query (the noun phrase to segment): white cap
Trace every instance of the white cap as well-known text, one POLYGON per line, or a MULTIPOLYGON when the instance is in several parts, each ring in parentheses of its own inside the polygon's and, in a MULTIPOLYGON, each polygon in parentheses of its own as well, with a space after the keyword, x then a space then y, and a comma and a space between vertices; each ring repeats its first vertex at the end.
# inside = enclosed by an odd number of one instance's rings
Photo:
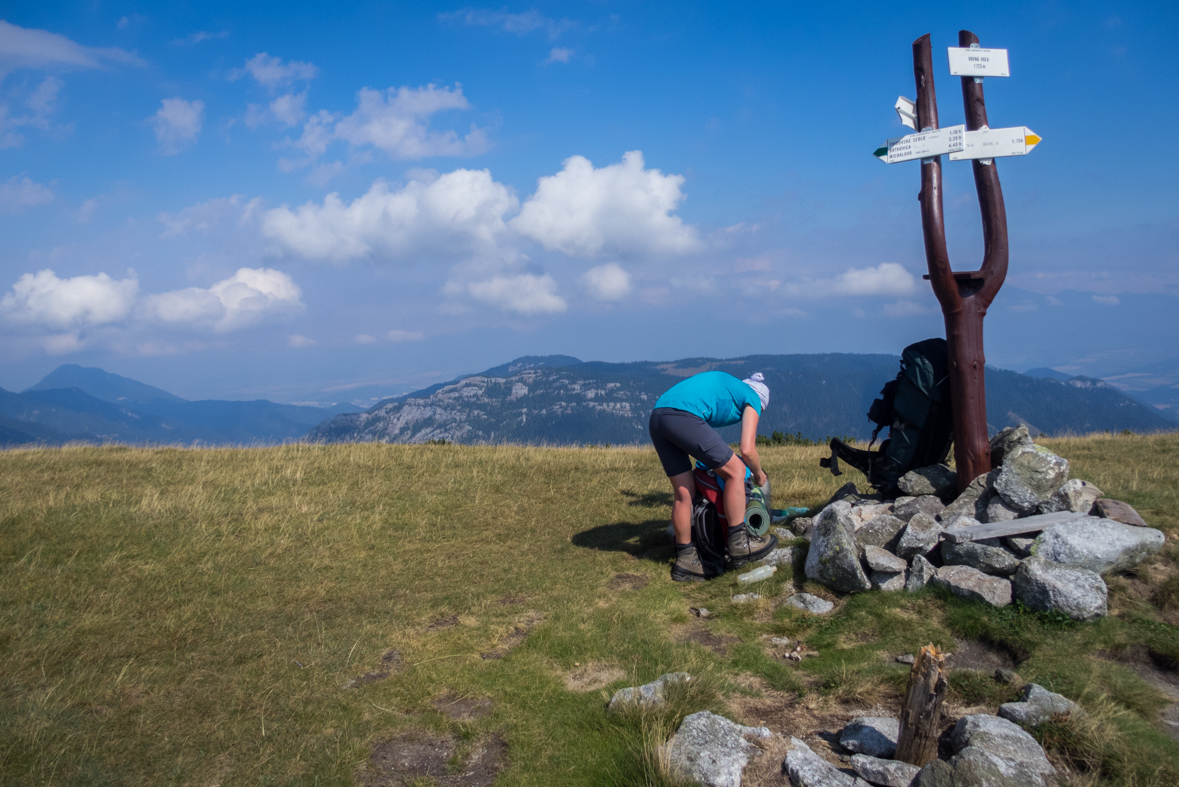
POLYGON ((769 389, 764 383, 764 375, 760 372, 756 372, 742 382, 748 385, 758 394, 763 411, 768 406, 770 395, 769 389))

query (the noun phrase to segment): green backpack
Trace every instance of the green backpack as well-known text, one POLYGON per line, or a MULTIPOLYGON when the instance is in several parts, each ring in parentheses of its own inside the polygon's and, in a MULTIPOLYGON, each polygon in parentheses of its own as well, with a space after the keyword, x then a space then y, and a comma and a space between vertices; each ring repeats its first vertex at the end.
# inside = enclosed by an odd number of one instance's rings
POLYGON ((841 474, 839 459, 864 473, 872 486, 886 497, 896 496, 898 480, 910 470, 944 462, 948 456, 953 438, 952 414, 948 373, 948 351, 945 339, 935 338, 909 345, 902 353, 901 370, 895 379, 887 383, 868 411, 868 418, 876 424, 868 450, 856 449, 837 439, 830 441, 831 456, 820 460, 820 464, 837 476, 841 474), (871 450, 878 434, 886 426, 890 434, 875 451, 871 450))

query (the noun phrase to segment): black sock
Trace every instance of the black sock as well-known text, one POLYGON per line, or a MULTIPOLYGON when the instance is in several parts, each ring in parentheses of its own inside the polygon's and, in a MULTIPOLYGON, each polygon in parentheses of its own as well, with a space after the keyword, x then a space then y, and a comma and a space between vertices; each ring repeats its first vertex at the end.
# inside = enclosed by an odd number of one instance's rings
POLYGON ((679 544, 677 541, 676 546, 677 554, 682 553, 694 548, 694 543, 690 542, 687 544, 679 544))

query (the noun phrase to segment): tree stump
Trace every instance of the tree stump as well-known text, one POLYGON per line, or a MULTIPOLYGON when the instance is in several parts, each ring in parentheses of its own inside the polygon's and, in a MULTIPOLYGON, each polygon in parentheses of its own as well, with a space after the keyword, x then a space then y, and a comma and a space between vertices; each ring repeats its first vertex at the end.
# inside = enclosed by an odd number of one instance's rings
POLYGON ((948 673, 944 656, 933 644, 921 648, 914 661, 900 715, 900 728, 895 759, 920 767, 937 758, 939 732, 941 725, 941 708, 948 686, 948 673))

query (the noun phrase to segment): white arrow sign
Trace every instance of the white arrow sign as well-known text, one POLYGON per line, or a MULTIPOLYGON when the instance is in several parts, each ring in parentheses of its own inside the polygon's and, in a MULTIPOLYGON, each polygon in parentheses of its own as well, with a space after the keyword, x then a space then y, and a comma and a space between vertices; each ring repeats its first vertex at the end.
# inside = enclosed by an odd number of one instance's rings
POLYGON ((901 137, 887 140, 884 147, 877 149, 873 154, 888 164, 919 159, 932 158, 943 154, 956 152, 964 149, 963 137, 965 130, 964 124, 911 134, 901 137))
POLYGON ((917 129, 917 109, 914 101, 900 95, 895 103, 894 107, 902 124, 913 129, 917 129))
POLYGON ((948 56, 951 75, 957 76, 980 77, 1009 77, 1008 51, 1004 49, 988 49, 973 47, 967 48, 948 48, 948 56))
POLYGON ((989 159, 999 157, 1026 155, 1041 141, 1040 137, 1026 127, 1013 127, 1011 128, 985 129, 965 132, 963 148, 959 151, 950 153, 950 160, 989 159))

